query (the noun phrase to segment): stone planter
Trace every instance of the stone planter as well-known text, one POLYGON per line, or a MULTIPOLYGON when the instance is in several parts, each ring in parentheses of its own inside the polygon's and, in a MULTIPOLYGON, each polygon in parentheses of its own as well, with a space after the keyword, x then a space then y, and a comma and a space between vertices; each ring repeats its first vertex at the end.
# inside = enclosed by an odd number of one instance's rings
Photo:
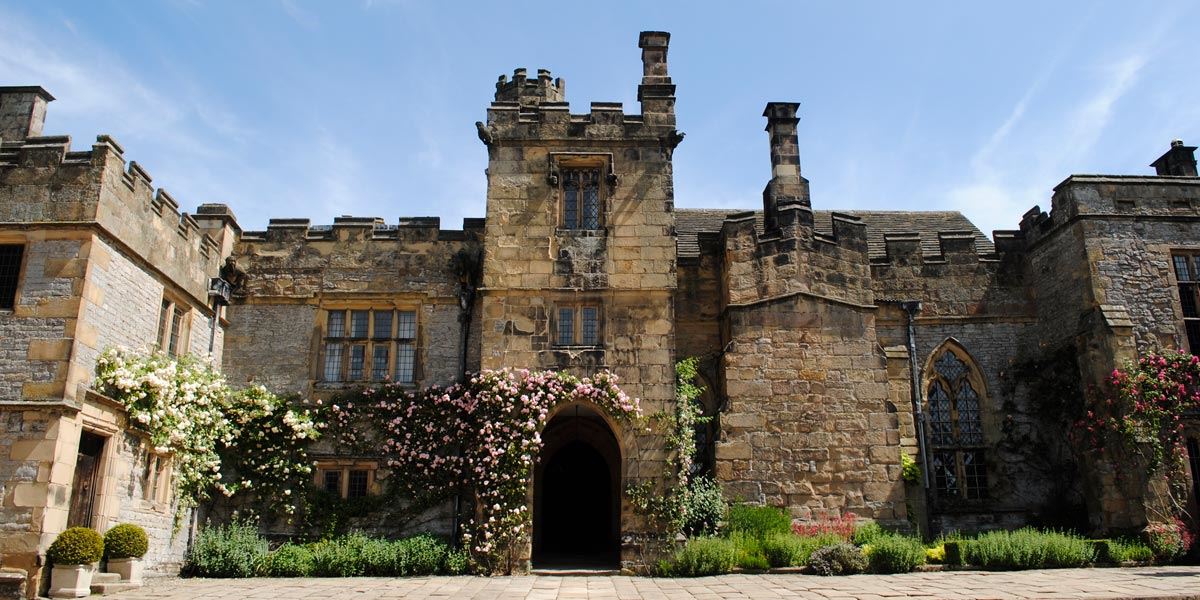
POLYGON ((121 580, 141 584, 143 567, 141 558, 122 558, 120 559, 109 559, 107 562, 107 572, 121 575, 121 580))
POLYGON ((81 565, 55 565, 52 570, 51 583, 49 594, 51 598, 77 598, 89 596, 91 592, 90 586, 96 563, 81 565))

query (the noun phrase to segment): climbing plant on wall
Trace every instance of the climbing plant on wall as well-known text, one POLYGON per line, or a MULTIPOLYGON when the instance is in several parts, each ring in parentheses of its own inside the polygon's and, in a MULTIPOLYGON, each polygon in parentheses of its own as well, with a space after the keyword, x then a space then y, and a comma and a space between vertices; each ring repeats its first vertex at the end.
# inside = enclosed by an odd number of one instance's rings
POLYGON ((519 548, 529 540, 532 517, 527 506, 534 465, 542 445, 541 432, 553 408, 564 403, 587 401, 617 420, 633 424, 641 420, 639 401, 623 393, 614 374, 603 372, 582 380, 565 373, 506 369, 479 373, 463 384, 417 392, 390 383, 339 398, 330 407, 330 433, 347 450, 382 455, 385 464, 400 475, 393 484, 419 505, 445 500, 462 490, 473 500, 474 513, 462 523, 462 538, 478 573, 512 572, 519 548))
MULTIPOLYGON (((1150 476, 1161 475, 1173 489, 1169 498, 1179 513, 1183 510, 1180 498, 1186 498, 1186 444, 1183 419, 1186 413, 1200 409, 1200 357, 1168 349, 1162 352, 1150 352, 1112 372, 1110 378, 1111 390, 1091 405, 1078 425, 1093 448, 1102 451, 1119 449, 1138 460, 1150 476)), ((1163 515, 1168 520, 1176 515, 1163 515)))
POLYGON ((220 373, 208 361, 192 356, 173 357, 161 352, 135 351, 114 348, 104 351, 98 359, 93 388, 124 405, 132 426, 145 432, 154 452, 173 455, 176 496, 181 507, 193 506, 215 495, 231 496, 242 490, 253 490, 259 498, 271 499, 270 506, 285 514, 295 513, 312 467, 304 448, 320 434, 320 420, 314 411, 301 408, 257 385, 240 391, 231 390, 220 373))

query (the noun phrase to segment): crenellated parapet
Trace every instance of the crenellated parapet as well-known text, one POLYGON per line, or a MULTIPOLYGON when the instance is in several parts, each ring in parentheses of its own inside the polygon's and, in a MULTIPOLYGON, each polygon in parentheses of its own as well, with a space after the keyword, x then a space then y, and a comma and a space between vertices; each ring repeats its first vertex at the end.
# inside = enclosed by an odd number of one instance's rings
POLYGON ((457 275, 452 271, 452 259, 458 251, 478 248, 484 229, 484 219, 464 219, 462 230, 441 229, 439 217, 407 217, 389 225, 383 218, 342 216, 335 219, 333 225, 312 225, 308 218, 271 218, 265 231, 245 231, 235 249, 238 265, 246 274, 245 295, 301 300, 340 294, 414 294, 429 298, 454 299, 459 292, 457 275))
POLYGON ((858 305, 872 305, 874 300, 871 288, 866 227, 860 219, 843 213, 832 213, 829 234, 814 231, 812 210, 804 206, 791 205, 782 207, 776 213, 777 229, 760 232, 754 212, 736 213, 726 218, 721 230, 721 245, 724 251, 726 303, 730 305, 747 304, 795 294, 807 294, 858 305))
POLYGON ((70 136, 27 137, 0 145, 0 223, 26 226, 95 226, 108 234, 108 239, 162 273, 201 303, 206 305, 209 278, 216 276, 237 232, 236 218, 222 205, 208 205, 222 209, 208 214, 190 214, 179 210, 179 202, 164 189, 155 187, 148 171, 135 161, 126 161, 122 146, 109 135, 99 135, 89 151, 72 151, 70 136))

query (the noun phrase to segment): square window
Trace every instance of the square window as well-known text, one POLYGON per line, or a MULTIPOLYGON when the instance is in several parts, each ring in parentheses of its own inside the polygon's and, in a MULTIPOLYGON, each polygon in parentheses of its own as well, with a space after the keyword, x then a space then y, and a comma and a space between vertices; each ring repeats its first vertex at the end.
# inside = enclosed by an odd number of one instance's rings
POLYGON ((397 331, 396 338, 404 340, 411 340, 416 338, 416 313, 413 311, 401 311, 397 313, 397 331))
POLYGON ((376 344, 373 349, 372 379, 376 381, 382 381, 387 379, 389 362, 389 349, 388 344, 376 344))
POLYGON ((335 382, 341 380, 343 344, 339 343, 328 343, 326 347, 323 376, 325 381, 335 382))
POLYGON ((327 492, 340 496, 341 492, 341 471, 325 471, 323 479, 323 489, 327 492))
POLYGON ((397 347, 395 381, 401 383, 412 383, 414 379, 415 351, 414 345, 410 342, 400 342, 397 347))
POLYGON ((574 308, 559 308, 558 312, 557 335, 558 345, 572 345, 575 343, 574 330, 574 308))
POLYGON ((367 470, 351 470, 348 475, 347 498, 360 498, 367 496, 369 478, 367 470))
POLYGON ((0 245, 0 309, 9 310, 14 308, 24 247, 20 245, 7 245, 0 245))
POLYGON ((185 311, 177 304, 173 306, 168 346, 168 353, 173 356, 177 356, 186 343, 183 339, 183 334, 182 330, 184 325, 185 311))
POLYGON ((353 380, 361 380, 363 376, 366 351, 366 347, 360 344, 350 345, 350 359, 349 364, 348 379, 353 380))
POLYGON ((393 313, 390 311, 373 311, 374 321, 373 337, 377 339, 387 339, 391 338, 392 326, 392 317, 393 313))
POLYGON ((328 313, 327 332, 327 337, 334 338, 338 338, 345 337, 345 315, 344 311, 333 311, 328 313))
POLYGON ((602 226, 602 204, 600 184, 600 168, 591 167, 587 168, 570 168, 561 170, 562 228, 569 229, 597 230, 602 226))
POLYGON ((582 344, 587 345, 596 345, 598 342, 598 311, 596 307, 583 307, 581 310, 582 321, 581 326, 582 330, 581 339, 582 344))
POLYGON ((368 334, 369 320, 370 312, 365 310, 356 310, 351 312, 351 337, 356 338, 365 338, 368 334))

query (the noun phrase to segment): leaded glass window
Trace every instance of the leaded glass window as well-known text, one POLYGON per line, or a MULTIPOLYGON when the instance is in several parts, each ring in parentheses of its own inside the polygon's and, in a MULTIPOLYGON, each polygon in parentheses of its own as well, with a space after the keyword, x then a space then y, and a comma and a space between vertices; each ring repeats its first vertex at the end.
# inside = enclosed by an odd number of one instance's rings
POLYGON ((988 494, 981 405, 978 374, 972 365, 948 346, 935 360, 926 395, 926 420, 934 488, 940 500, 973 500, 986 498, 988 494))
POLYGON ((1176 254, 1172 257, 1177 283, 1188 346, 1192 354, 1200 353, 1200 254, 1176 254))
POLYGON ((602 222, 602 205, 599 168, 573 168, 563 170, 561 175, 562 185, 562 221, 564 229, 582 229, 591 230, 600 229, 602 222))
POLYGON ((416 366, 417 310, 380 309, 341 309, 327 310, 323 362, 319 376, 323 381, 332 382, 363 381, 394 381, 402 383, 415 383, 417 370, 416 366))

